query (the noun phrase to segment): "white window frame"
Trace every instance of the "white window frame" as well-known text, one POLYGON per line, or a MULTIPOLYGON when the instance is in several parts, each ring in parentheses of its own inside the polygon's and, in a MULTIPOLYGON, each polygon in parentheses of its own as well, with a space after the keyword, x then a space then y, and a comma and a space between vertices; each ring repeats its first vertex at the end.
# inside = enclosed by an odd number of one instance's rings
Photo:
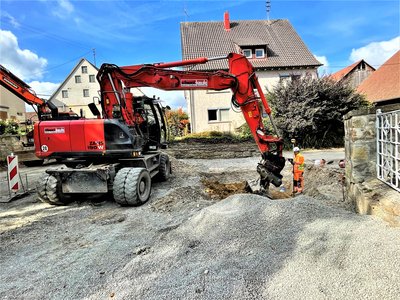
POLYGON ((82 79, 80 75, 75 75, 75 83, 82 83, 82 79))
POLYGON ((81 70, 82 74, 87 74, 88 72, 87 66, 81 66, 81 70))
POLYGON ((253 55, 252 50, 253 49, 248 48, 244 48, 243 50, 242 48, 243 55, 247 58, 252 58, 253 55), (245 52, 250 51, 250 55, 245 54, 247 53, 245 52))
POLYGON ((89 75, 89 82, 92 83, 96 82, 96 80, 95 75, 89 75), (93 78, 93 81, 90 79, 93 78))
POLYGON ((255 58, 265 58, 265 49, 261 48, 257 48, 256 50, 255 48, 255 58), (257 55, 257 51, 262 51, 262 55, 260 56, 257 55))
POLYGON ((83 89, 83 97, 90 97, 89 93, 89 89, 83 89))
POLYGON ((62 98, 68 98, 68 90, 62 90, 62 98))
POLYGON ((221 111, 228 111, 229 113, 230 108, 208 108, 207 111, 208 123, 211 123, 230 122, 229 117, 228 120, 221 120, 221 111), (209 111, 216 111, 216 120, 210 120, 209 117, 209 111))

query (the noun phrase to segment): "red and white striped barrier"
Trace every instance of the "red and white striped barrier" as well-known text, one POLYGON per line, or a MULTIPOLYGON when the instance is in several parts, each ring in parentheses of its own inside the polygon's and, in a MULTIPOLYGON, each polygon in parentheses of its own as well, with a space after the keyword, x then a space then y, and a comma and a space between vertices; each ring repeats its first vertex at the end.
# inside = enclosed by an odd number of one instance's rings
POLYGON ((16 192, 19 190, 20 186, 20 179, 18 165, 18 156, 14 156, 12 153, 11 155, 7 156, 8 170, 8 175, 9 187, 10 191, 16 192))

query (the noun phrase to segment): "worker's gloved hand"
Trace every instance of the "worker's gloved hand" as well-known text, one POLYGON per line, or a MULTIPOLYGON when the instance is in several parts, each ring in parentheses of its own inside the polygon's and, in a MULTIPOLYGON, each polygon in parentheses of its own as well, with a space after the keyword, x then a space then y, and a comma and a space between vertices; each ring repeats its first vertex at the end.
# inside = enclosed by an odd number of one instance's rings
POLYGON ((293 166, 294 162, 292 158, 288 158, 288 160, 293 166))

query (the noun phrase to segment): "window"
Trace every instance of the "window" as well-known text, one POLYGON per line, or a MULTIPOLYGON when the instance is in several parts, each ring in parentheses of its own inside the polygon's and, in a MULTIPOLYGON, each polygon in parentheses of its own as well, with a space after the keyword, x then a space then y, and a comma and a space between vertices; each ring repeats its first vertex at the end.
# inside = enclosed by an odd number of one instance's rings
POLYGON ((68 98, 68 91, 66 90, 62 90, 62 98, 68 98))
POLYGON ((280 82, 289 82, 290 80, 290 76, 288 75, 281 75, 279 76, 280 82))
POLYGON ((243 55, 247 58, 252 58, 252 50, 250 49, 243 49, 243 55))
POLYGON ((87 72, 87 66, 82 66, 81 69, 83 74, 86 74, 87 72))
POLYGON ((93 83, 94 81, 95 83, 95 75, 89 75, 89 82, 93 83))
POLYGON ((75 78, 75 83, 81 83, 81 76, 80 75, 76 75, 75 78))
POLYGON ((222 109, 208 109, 208 121, 211 122, 228 122, 229 120, 229 108, 224 108, 222 109))
POLYGON ((258 58, 263 58, 265 57, 265 53, 264 49, 256 49, 255 52, 255 57, 258 58))
POLYGON ((291 79, 292 81, 296 81, 300 80, 301 76, 302 75, 291 75, 291 79))
POLYGON ((280 82, 284 82, 287 83, 292 81, 296 81, 300 79, 301 77, 301 75, 296 75, 292 74, 290 75, 282 75, 278 76, 280 77, 280 82))
POLYGON ((89 97, 89 89, 83 89, 83 97, 89 97))
POLYGON ((217 121, 217 111, 219 110, 213 109, 209 109, 208 112, 208 121, 217 121))

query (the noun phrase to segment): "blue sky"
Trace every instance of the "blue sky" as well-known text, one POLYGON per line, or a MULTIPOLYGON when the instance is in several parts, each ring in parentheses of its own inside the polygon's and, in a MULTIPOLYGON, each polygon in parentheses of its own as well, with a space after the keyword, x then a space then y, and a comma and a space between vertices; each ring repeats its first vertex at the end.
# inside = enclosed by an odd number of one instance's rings
MULTIPOLYGON (((96 64, 98 68, 103 62, 113 63, 121 66, 146 63, 164 62, 181 60, 180 22, 211 21, 222 21, 224 12, 229 11, 231 20, 254 20, 267 19, 266 1, 233 0, 229 1, 199 1, 183 0, 179 1, 93 0, 82 1, 64 0, 41 0, 33 1, 11 0, 0 0, 0 63, 31 85, 36 92, 43 97, 50 95, 66 77, 82 56, 94 63, 93 49, 95 49, 96 64)), ((400 1, 381 0, 371 1, 335 1, 323 0, 305 1, 271 0, 270 19, 288 19, 311 51, 325 66, 319 70, 320 74, 330 74, 360 59, 364 59, 376 69, 400 48, 400 1)), ((173 107, 186 106, 181 92, 166 92, 158 91, 158 95, 165 99, 167 104, 173 107)))

